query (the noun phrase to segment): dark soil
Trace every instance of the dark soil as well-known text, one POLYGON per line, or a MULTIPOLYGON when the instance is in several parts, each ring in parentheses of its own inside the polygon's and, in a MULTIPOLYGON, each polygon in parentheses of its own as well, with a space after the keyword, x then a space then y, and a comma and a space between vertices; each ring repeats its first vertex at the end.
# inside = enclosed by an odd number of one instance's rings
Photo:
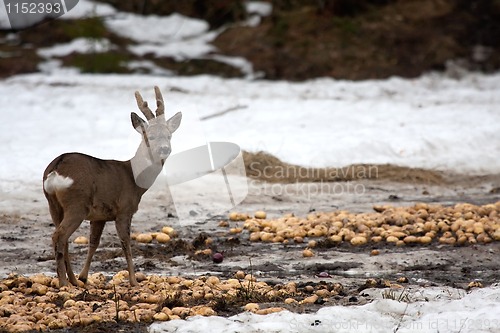
POLYGON ((494 72, 500 65, 500 3, 493 1, 461 1, 449 0, 436 2, 432 0, 414 1, 399 1, 341 0, 323 2, 311 1, 297 2, 273 1, 274 9, 272 16, 266 19, 257 27, 233 27, 225 31, 214 43, 224 54, 244 57, 253 63, 257 71, 262 71, 266 79, 302 80, 317 77, 331 77, 339 79, 359 80, 381 78, 393 76, 416 77, 427 71, 446 69, 448 61, 461 59, 468 68, 494 72))
POLYGON ((243 152, 243 156, 246 169, 246 175, 252 178, 272 183, 318 182, 341 182, 365 179, 378 180, 386 180, 410 183, 439 184, 445 184, 446 180, 443 173, 438 171, 405 167, 387 164, 383 165, 375 165, 359 164, 351 165, 341 168, 308 168, 283 162, 276 157, 265 152, 260 151, 256 153, 248 152, 243 152))

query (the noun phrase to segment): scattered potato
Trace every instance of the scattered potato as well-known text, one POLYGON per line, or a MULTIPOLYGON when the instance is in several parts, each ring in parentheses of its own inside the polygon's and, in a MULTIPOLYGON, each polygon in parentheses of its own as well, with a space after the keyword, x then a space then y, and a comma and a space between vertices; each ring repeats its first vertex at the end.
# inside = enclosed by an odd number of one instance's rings
POLYGON ((409 244, 418 242, 418 238, 416 236, 410 235, 411 236, 407 236, 402 240, 407 244, 409 244))
POLYGON ((481 282, 477 281, 473 281, 469 283, 467 287, 468 289, 477 288, 483 288, 483 286, 481 282))
POLYGON ((156 241, 159 243, 168 243, 171 239, 169 235, 165 233, 158 233, 156 236, 156 241))
POLYGON ((78 236, 74 241, 75 244, 81 245, 85 245, 89 243, 89 241, 87 237, 83 236, 78 236))
POLYGON ((284 310, 284 308, 280 307, 270 307, 272 308, 267 308, 258 310, 257 309, 256 314, 262 315, 266 315, 272 313, 280 312, 284 310))
POLYGON ((151 243, 153 239, 152 235, 148 233, 144 233, 142 234, 138 234, 136 238, 136 241, 140 243, 151 243))
POLYGON ((421 236, 423 237, 419 237, 419 239, 418 239, 421 244, 428 244, 432 242, 432 238, 429 236, 421 236))
POLYGON ((229 217, 229 220, 234 221, 244 221, 248 219, 250 219, 249 218, 248 214, 235 212, 231 212, 228 217, 229 217))
POLYGON ((204 250, 199 250, 195 251, 195 255, 203 255, 207 256, 212 255, 212 250, 210 249, 202 249, 204 250))
POLYGON ((198 307, 193 307, 193 312, 194 310, 195 315, 208 316, 212 316, 217 314, 215 310, 208 306, 202 306, 198 307))
POLYGON ((259 304, 255 303, 249 303, 245 305, 244 308, 245 311, 253 312, 257 312, 260 308, 259 304))
POLYGON ((170 318, 168 314, 161 312, 157 313, 153 316, 154 321, 155 320, 158 321, 168 321, 170 318))
POLYGON ((169 226, 166 226, 161 229, 161 233, 167 234, 168 236, 172 238, 177 236, 177 232, 173 228, 169 226))
POLYGON ((254 217, 258 219, 266 219, 267 214, 265 213, 267 212, 261 211, 257 211, 254 213, 254 217))
POLYGON ((307 297, 300 302, 300 304, 312 304, 316 302, 318 300, 319 296, 315 294, 313 295, 312 295, 308 297, 307 297))
POLYGON ((353 237, 350 241, 351 244, 355 246, 363 245, 367 243, 367 239, 365 237, 361 236, 355 236, 357 237, 353 237))
POLYGON ((232 228, 228 231, 232 234, 236 234, 241 233, 243 229, 239 227, 235 228, 232 228))
POLYGON ((308 247, 311 248, 315 248, 317 245, 317 241, 313 240, 310 240, 308 243, 308 247))
POLYGON ((314 256, 314 252, 310 249, 304 249, 302 253, 303 257, 312 257, 314 256))
POLYGON ((396 243, 400 240, 395 236, 389 236, 386 238, 386 242, 391 243, 396 243))
POLYGON ((229 225, 230 224, 226 221, 220 221, 218 225, 220 227, 228 227, 229 225))

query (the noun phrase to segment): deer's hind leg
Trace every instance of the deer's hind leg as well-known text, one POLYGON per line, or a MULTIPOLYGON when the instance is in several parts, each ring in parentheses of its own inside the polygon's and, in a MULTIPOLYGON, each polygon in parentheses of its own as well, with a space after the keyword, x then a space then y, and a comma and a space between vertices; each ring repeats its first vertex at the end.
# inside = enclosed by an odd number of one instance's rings
POLYGON ((90 237, 87 257, 83 268, 79 276, 79 280, 84 281, 82 282, 87 282, 88 274, 92 259, 99 245, 101 236, 105 225, 106 221, 90 221, 90 237))
POLYGON ((60 224, 56 226, 56 229, 52 237, 58 277, 60 286, 65 286, 68 282, 68 278, 73 285, 77 285, 77 280, 71 268, 71 264, 68 249, 68 242, 69 238, 80 225, 87 214, 86 210, 78 209, 68 209, 64 211, 64 216, 60 224))
POLYGON ((76 286, 78 285, 76 277, 72 269, 69 254, 69 245, 67 241, 64 250, 64 262, 66 269, 66 273, 68 277, 69 282, 73 285, 76 286))
MULTIPOLYGON (((49 211, 53 222, 56 228, 57 229, 62 222, 64 217, 64 211, 57 198, 55 195, 50 195, 47 193, 45 193, 49 204, 49 211)), ((70 262, 68 247, 68 242, 64 249, 64 254, 63 256, 64 260, 64 264, 71 283, 71 280, 73 280, 74 274, 71 267, 70 262)), ((57 263, 57 258, 56 261, 57 263)))
POLYGON ((64 212, 62 207, 58 201, 56 196, 54 195, 50 195, 47 193, 45 193, 47 200, 49 204, 49 210, 53 223, 57 228, 62 221, 64 216, 64 212))

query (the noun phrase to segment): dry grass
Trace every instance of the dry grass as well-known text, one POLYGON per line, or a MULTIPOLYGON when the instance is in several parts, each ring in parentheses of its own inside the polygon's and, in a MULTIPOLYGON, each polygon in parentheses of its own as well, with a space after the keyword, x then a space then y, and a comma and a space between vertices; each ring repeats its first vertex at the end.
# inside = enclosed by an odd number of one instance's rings
POLYGON ((431 184, 439 184, 446 183, 442 173, 437 171, 417 168, 412 168, 387 164, 380 165, 370 164, 355 164, 340 168, 310 168, 287 163, 268 153, 260 151, 255 153, 251 152, 243 152, 243 156, 245 164, 247 176, 256 179, 272 183, 316 182, 337 182, 359 180, 364 179, 431 184))

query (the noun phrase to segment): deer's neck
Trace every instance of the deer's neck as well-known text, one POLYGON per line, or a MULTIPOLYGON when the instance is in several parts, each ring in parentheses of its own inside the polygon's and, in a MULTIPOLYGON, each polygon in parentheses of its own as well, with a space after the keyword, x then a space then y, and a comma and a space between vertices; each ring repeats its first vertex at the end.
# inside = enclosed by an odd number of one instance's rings
POLYGON ((136 152, 134 156, 130 161, 132 169, 135 182, 137 186, 146 190, 150 188, 153 184, 161 171, 163 166, 161 162, 155 159, 152 153, 150 148, 142 141, 136 152))

